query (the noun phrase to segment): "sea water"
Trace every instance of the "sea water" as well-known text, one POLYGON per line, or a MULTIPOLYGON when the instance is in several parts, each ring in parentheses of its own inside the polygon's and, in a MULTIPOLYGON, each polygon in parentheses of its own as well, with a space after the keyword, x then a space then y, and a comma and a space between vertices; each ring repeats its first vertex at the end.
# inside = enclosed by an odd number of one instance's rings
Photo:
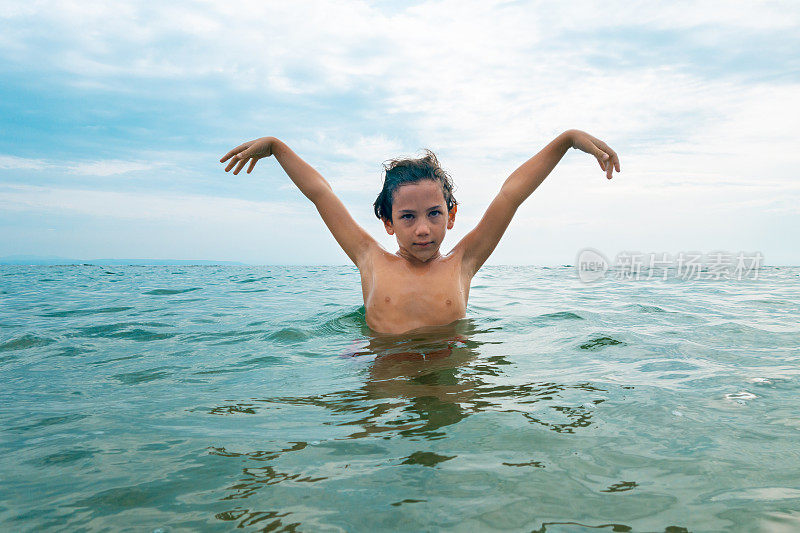
POLYGON ((605 279, 583 284, 572 267, 486 267, 474 278, 466 320, 397 337, 373 335, 365 324, 358 273, 353 267, 121 266, 2 267, 0 278, 0 530, 7 531, 623 531, 800 531, 800 268, 763 267, 755 279, 605 279))

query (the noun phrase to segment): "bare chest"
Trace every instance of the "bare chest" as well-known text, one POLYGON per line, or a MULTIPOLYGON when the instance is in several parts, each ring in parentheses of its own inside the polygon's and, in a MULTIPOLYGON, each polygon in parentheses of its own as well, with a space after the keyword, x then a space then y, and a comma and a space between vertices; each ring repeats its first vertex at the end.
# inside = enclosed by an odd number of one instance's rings
POLYGON ((375 265, 371 273, 362 273, 362 283, 367 323, 370 327, 380 332, 397 333, 425 326, 448 324, 465 316, 469 290, 469 282, 462 279, 460 265, 456 260, 442 261, 426 269, 409 269, 399 261, 389 260, 375 265))

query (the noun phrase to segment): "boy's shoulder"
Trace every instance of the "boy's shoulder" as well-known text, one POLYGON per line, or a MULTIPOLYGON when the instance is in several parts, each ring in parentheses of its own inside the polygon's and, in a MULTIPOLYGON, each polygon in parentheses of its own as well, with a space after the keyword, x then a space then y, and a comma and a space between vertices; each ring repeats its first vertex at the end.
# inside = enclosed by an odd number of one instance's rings
POLYGON ((414 263, 400 254, 391 252, 379 245, 372 247, 358 266, 359 271, 363 274, 369 272, 378 271, 382 273, 395 273, 399 276, 403 273, 412 273, 420 275, 430 272, 445 270, 455 270, 463 268, 463 262, 464 254, 462 246, 457 245, 445 254, 441 254, 422 265, 414 263))

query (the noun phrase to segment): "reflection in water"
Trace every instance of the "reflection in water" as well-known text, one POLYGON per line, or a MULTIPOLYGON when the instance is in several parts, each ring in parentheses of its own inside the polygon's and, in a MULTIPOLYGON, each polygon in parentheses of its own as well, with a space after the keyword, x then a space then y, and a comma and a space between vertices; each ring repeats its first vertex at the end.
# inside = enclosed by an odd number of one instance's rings
MULTIPOLYGON (((471 320, 461 320, 449 325, 421 329, 408 336, 390 336, 370 338, 363 349, 353 355, 373 355, 374 359, 369 370, 369 379, 364 388, 372 398, 407 398, 411 399, 434 398, 443 404, 452 404, 460 411, 457 404, 473 399, 475 389, 483 382, 460 375, 460 369, 477 357, 479 348, 482 342, 475 340, 479 334, 487 332, 477 328, 471 320)), ((448 422, 455 423, 463 416, 448 422)))
POLYGON ((243 453, 229 452, 223 447, 209 447, 209 454, 225 457, 245 457, 253 460, 262 461, 273 460, 277 458, 282 454, 286 452, 302 450, 307 446, 307 442, 291 442, 292 446, 280 450, 270 451, 258 451, 243 453))
POLYGON ((366 382, 359 390, 342 392, 315 398, 313 404, 326 407, 336 414, 363 413, 360 418, 344 421, 337 425, 360 425, 360 430, 354 432, 346 438, 355 439, 376 434, 390 439, 394 435, 405 437, 422 437, 430 441, 446 436, 440 429, 463 420, 469 413, 465 405, 475 401, 476 389, 485 384, 476 374, 471 376, 465 374, 462 369, 477 358, 479 348, 484 342, 476 340, 477 335, 489 331, 480 329, 470 320, 461 320, 449 325, 423 328, 402 336, 379 336, 366 338, 356 350, 350 351, 346 356, 372 358, 366 382))
MULTIPOLYGON (((369 337, 353 345, 343 356, 369 360, 364 383, 358 388, 310 396, 252 399, 246 402, 232 402, 209 410, 214 415, 257 414, 260 409, 284 406, 313 406, 322 408, 327 412, 325 424, 341 427, 354 427, 353 431, 334 440, 348 441, 369 438, 434 441, 447 437, 447 429, 474 414, 489 411, 519 414, 535 426, 561 434, 573 433, 592 424, 593 410, 605 400, 596 396, 608 392, 589 383, 563 384, 550 382, 508 383, 511 377, 503 370, 511 364, 503 355, 481 355, 481 347, 489 342, 483 339, 491 330, 480 328, 471 320, 462 320, 451 325, 414 331, 412 335, 369 337)), ((220 456, 268 462, 264 464, 243 463, 239 480, 227 487, 223 500, 243 500, 268 487, 283 483, 314 483, 331 478, 320 473, 292 472, 288 462, 278 460, 286 453, 307 451, 307 442, 294 442, 279 450, 233 453, 221 448, 212 448, 209 453, 220 456)), ((419 449, 407 456, 394 459, 396 465, 416 465, 433 468, 458 457, 419 449)), ((238 506, 217 518, 251 524, 253 520, 280 520, 278 516, 270 512, 254 513, 238 506)), ((507 466, 545 469, 547 465, 540 461, 501 463, 507 466)), ((624 491, 633 487, 620 484, 607 490, 624 491)), ((396 503, 396 505, 421 501, 412 499, 396 503)))
POLYGON ((800 269, 767 269, 757 283, 631 283, 609 279, 589 287, 574 279, 574 268, 488 268, 474 286, 469 319, 436 331, 418 331, 401 338, 372 335, 365 326, 357 269, 258 267, 113 267, 0 268, 0 349, 2 424, 0 439, 0 531, 10 530, 345 530, 505 529, 516 531, 665 531, 665 525, 682 523, 696 531, 800 529, 795 513, 798 415, 797 336, 800 269))
POLYGON ((281 519, 293 514, 290 512, 285 512, 281 513, 273 511, 256 511, 248 509, 237 508, 233 510, 217 513, 214 518, 225 521, 236 521, 236 528, 242 528, 257 527, 259 531, 277 531, 294 532, 302 524, 299 522, 285 524, 281 519))
MULTIPOLYGON (((532 533, 546 533, 549 526, 577 526, 581 528, 600 529, 609 529, 610 531, 623 533, 633 531, 633 528, 629 526, 621 524, 606 524, 594 526, 571 521, 569 522, 549 522, 543 523, 541 528, 533 531, 532 533)), ((677 526, 669 526, 664 529, 664 533, 688 533, 688 529, 677 526)), ((559 528, 554 531, 563 531, 563 528, 559 528)))

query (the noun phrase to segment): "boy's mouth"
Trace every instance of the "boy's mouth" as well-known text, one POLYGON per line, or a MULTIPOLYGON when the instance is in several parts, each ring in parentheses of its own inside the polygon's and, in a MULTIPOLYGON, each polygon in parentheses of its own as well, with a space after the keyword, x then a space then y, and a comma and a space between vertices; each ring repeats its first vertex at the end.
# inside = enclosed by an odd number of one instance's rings
POLYGON ((414 243, 415 246, 422 247, 426 247, 432 245, 434 241, 428 241, 430 242, 418 243, 414 243))

